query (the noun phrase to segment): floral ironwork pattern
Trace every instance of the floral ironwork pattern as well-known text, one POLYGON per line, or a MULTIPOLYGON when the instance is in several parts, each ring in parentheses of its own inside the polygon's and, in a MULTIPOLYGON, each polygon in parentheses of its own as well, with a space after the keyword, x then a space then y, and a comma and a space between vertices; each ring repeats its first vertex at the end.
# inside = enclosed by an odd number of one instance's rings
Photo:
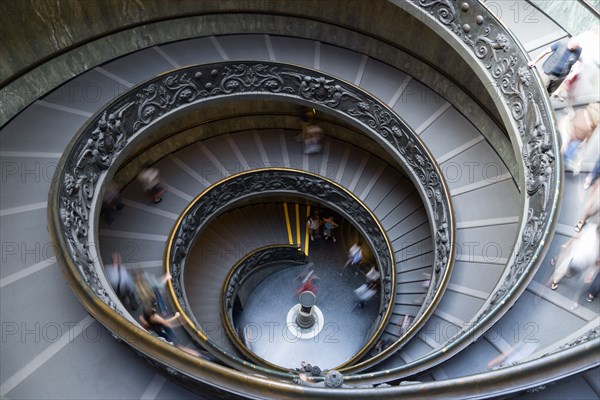
MULTIPOLYGON (((382 315, 392 301, 391 276, 394 271, 391 252, 384 233, 370 212, 342 188, 322 178, 293 170, 281 169, 270 169, 246 172, 233 177, 208 189, 196 200, 183 217, 180 226, 176 226, 172 237, 173 249, 168 252, 170 271, 173 277, 172 281, 173 289, 182 308, 189 316, 193 315, 184 293, 183 271, 185 264, 185 257, 199 232, 220 212, 230 207, 241 199, 246 199, 250 196, 262 196, 268 193, 292 193, 317 200, 335 208, 355 225, 369 243, 382 274, 383 303, 381 310, 382 315)), ((246 273, 248 268, 260 261, 262 257, 273 257, 272 253, 258 253, 251 260, 244 264, 246 269, 235 273, 231 280, 237 280, 246 273)), ((231 292, 226 294, 226 299, 230 299, 231 292)), ((233 282, 229 287, 234 288, 233 282)))
POLYGON ((509 262, 509 268, 486 307, 475 320, 448 341, 473 340, 472 332, 478 329, 483 322, 498 311, 499 306, 510 303, 510 294, 516 288, 523 287, 533 275, 541 248, 549 243, 547 237, 553 221, 558 200, 557 194, 560 183, 560 167, 557 162, 558 146, 556 135, 552 135, 553 124, 544 99, 546 95, 541 85, 534 84, 534 77, 527 65, 528 59, 515 40, 495 18, 483 7, 475 2, 456 2, 448 0, 410 0, 413 5, 430 15, 435 22, 447 28, 455 39, 466 47, 487 73, 498 94, 506 105, 518 136, 511 138, 520 143, 523 170, 525 174, 523 182, 525 200, 528 207, 528 216, 521 222, 521 234, 509 262))
POLYGON ((97 257, 93 253, 89 241, 91 211, 92 201, 96 193, 99 176, 108 169, 119 152, 125 147, 128 137, 123 121, 131 114, 132 102, 127 102, 101 114, 95 126, 89 127, 86 135, 80 138, 77 149, 72 151, 59 181, 62 185, 58 209, 62 223, 62 232, 72 259, 87 284, 98 297, 117 311, 116 303, 111 299, 108 291, 103 286, 95 270, 94 261, 97 257))
MULTIPOLYGON (((301 101, 316 104, 363 125, 370 135, 380 137, 391 145, 399 162, 406 167, 418 189, 429 205, 434 234, 436 259, 431 288, 425 302, 431 302, 435 292, 440 290, 441 276, 448 273, 451 256, 453 228, 447 191, 434 161, 416 135, 391 111, 375 98, 344 82, 304 68, 269 62, 249 62, 241 63, 226 62, 217 64, 189 67, 154 79, 132 90, 111 104, 85 128, 71 149, 59 179, 62 184, 58 191, 57 199, 63 224, 58 228, 81 274, 92 289, 104 302, 116 309, 107 291, 102 285, 97 273, 101 269, 96 252, 89 244, 93 239, 90 235, 91 211, 92 203, 101 197, 101 184, 105 174, 116 158, 135 137, 160 118, 180 110, 193 103, 245 94, 256 96, 260 95, 281 96, 290 101, 301 101)), ((185 258, 186 228, 191 236, 192 227, 215 209, 208 205, 203 212, 187 218, 182 226, 182 232, 175 244, 174 254, 179 258, 185 258)), ((312 182, 299 180, 309 195, 317 186, 312 182)), ((389 278, 384 281, 385 296, 391 296, 394 292, 389 278)), ((349 203, 347 211, 351 214, 360 207, 349 203)), ((357 225, 365 223, 357 213, 357 225)), ((318 184, 320 190, 325 188, 318 184)))

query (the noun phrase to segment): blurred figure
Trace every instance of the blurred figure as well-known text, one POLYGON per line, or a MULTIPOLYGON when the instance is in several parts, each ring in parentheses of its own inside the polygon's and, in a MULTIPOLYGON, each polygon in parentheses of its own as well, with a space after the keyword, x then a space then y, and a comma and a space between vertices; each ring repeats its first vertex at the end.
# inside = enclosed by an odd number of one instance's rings
POLYGON ((532 61, 527 64, 531 68, 535 67, 538 62, 547 55, 550 55, 547 60, 543 63, 541 72, 540 73, 544 87, 546 87, 549 93, 553 92, 570 72, 572 67, 580 58, 582 50, 577 37, 572 37, 569 39, 564 39, 553 43, 543 51, 532 61))
POLYGON ((178 319, 181 313, 177 312, 171 317, 167 319, 165 319, 158 314, 156 308, 151 306, 146 305, 143 310, 139 318, 141 324, 145 329, 154 333, 169 343, 186 352, 195 356, 200 357, 201 355, 197 350, 181 345, 173 329, 175 321, 179 324, 178 319))
POLYGON ((422 287, 425 288, 429 288, 431 284, 431 274, 429 273, 423 273, 423 275, 425 279, 422 284, 422 287))
POLYGON ((406 314, 405 314, 399 331, 401 335, 407 332, 407 331, 411 325, 413 319, 410 315, 406 314))
POLYGON ((564 81, 572 81, 567 83, 569 100, 574 103, 581 104, 586 104, 600 101, 598 88, 600 87, 600 68, 597 67, 600 65, 600 27, 597 23, 593 29, 583 32, 577 35, 580 45, 583 50, 579 62, 575 64, 571 72, 577 73, 573 80, 569 75, 564 81))
POLYGON ((305 291, 310 291, 316 295, 318 291, 317 287, 314 283, 314 280, 319 279, 312 268, 310 268, 302 278, 301 286, 296 289, 296 296, 305 291))
POLYGON ((304 154, 312 154, 319 153, 322 148, 321 144, 322 132, 321 128, 314 124, 314 119, 316 115, 316 111, 311 108, 307 108, 303 110, 302 117, 302 132, 298 139, 302 140, 304 143, 304 154))
POLYGON ((301 284, 303 284, 315 274, 314 269, 314 263, 312 262, 308 262, 310 263, 307 263, 303 270, 294 278, 294 281, 299 280, 300 280, 301 284))
POLYGON ((376 288, 377 286, 375 282, 369 283, 363 283, 361 286, 354 290, 354 293, 357 299, 357 301, 353 307, 353 309, 357 306, 361 308, 365 306, 366 302, 375 296, 376 292, 376 288))
POLYGON ((148 285, 145 279, 145 273, 138 268, 133 271, 133 277, 137 294, 139 295, 140 301, 143 307, 147 307, 149 306, 156 307, 156 301, 155 296, 153 292, 148 285))
POLYGON ((488 362, 487 366, 490 370, 498 366, 503 365, 507 366, 511 364, 515 363, 525 358, 534 353, 535 350, 539 347, 539 343, 531 341, 533 342, 519 342, 516 346, 505 352, 496 357, 488 362))
POLYGON ((564 96, 566 96, 568 100, 568 107, 572 109, 575 99, 574 100, 573 88, 579 76, 579 74, 583 67, 582 63, 578 61, 572 68, 570 73, 566 76, 564 80, 558 87, 550 96, 553 99, 555 99, 561 102, 564 102, 564 96))
POLYGON ((304 154, 316 154, 321 152, 322 148, 321 141, 323 132, 321 128, 315 125, 309 125, 304 128, 303 136, 304 138, 304 154))
POLYGON ((598 220, 598 216, 600 209, 600 182, 598 179, 594 184, 588 196, 584 210, 582 216, 575 227, 574 230, 579 233, 585 225, 590 218, 596 216, 596 222, 600 222, 598 220))
POLYGON ((600 103, 594 103, 589 105, 584 109, 579 109, 561 118, 558 124, 558 128, 562 138, 561 152, 564 156, 565 162, 565 167, 570 166, 575 174, 579 173, 581 160, 580 154, 583 147, 593 135, 599 124, 600 120, 600 103))
MULTIPOLYGON (((360 242, 356 242, 356 243, 352 245, 348 252, 349 259, 348 257, 348 259, 342 268, 342 272, 349 265, 356 267, 362 262, 363 256, 362 250, 360 242)), ((358 271, 356 271, 356 274, 358 274, 358 271)), ((340 275, 342 274, 341 272, 340 275)))
POLYGON ((587 302, 593 302, 595 298, 600 292, 600 260, 597 260, 594 266, 589 270, 587 275, 584 281, 585 284, 590 284, 586 298, 587 302))
POLYGON ((111 181, 107 186, 104 194, 101 214, 104 214, 105 222, 110 226, 114 220, 113 216, 114 212, 119 211, 125 206, 122 201, 121 194, 116 184, 111 181))
POLYGON ((140 270, 135 273, 135 279, 137 290, 141 298, 143 304, 155 306, 163 317, 167 315, 167 309, 162 295, 166 282, 171 279, 171 274, 165 274, 159 279, 154 275, 140 270))
POLYGON ((298 295, 306 291, 309 291, 316 295, 318 293, 318 289, 314 283, 314 280, 319 278, 315 275, 313 275, 303 284, 297 289, 296 294, 298 295))
POLYGON ((307 221, 307 226, 309 230, 310 240, 313 241, 320 238, 320 228, 323 223, 321 219, 318 214, 314 213, 307 221))
POLYGON ((551 279, 551 289, 556 290, 560 281, 565 276, 571 277, 580 273, 596 263, 600 249, 600 225, 589 224, 582 232, 579 238, 572 238, 562 246, 560 254, 552 260, 555 267, 555 271, 551 279))
POLYGON ((588 173, 584 181, 584 189, 586 190, 593 186, 600 176, 600 156, 599 156, 592 171, 588 173))
POLYGON ((336 239, 333 234, 333 230, 339 226, 334 220, 334 216, 330 216, 326 218, 323 218, 324 230, 324 237, 326 241, 330 238, 336 243, 336 239))
POLYGON ((167 313, 167 308, 163 298, 162 293, 164 292, 167 281, 171 280, 172 278, 171 274, 165 274, 159 279, 156 275, 152 274, 145 273, 146 280, 149 286, 153 291, 155 295, 156 299, 156 303, 159 310, 164 317, 167 313))
POLYGON ((107 278, 117 295, 125 304, 130 306, 134 311, 139 307, 139 301, 136 294, 136 289, 134 281, 126 268, 122 266, 120 254, 116 251, 112 253, 112 263, 106 271, 107 278))
POLYGON ((376 343, 375 347, 374 347, 376 352, 379 353, 383 351, 389 347, 393 342, 390 338, 383 339, 383 338, 376 343))
POLYGON ((365 283, 358 288, 354 290, 358 303, 354 306, 363 307, 369 299, 375 296, 377 289, 378 284, 381 274, 374 266, 371 266, 370 270, 366 273, 365 278, 365 283))
POLYGON ((379 271, 373 266, 372 266, 370 270, 367 272, 366 277, 366 283, 368 284, 376 282, 380 279, 381 275, 379 271))
POLYGON ((156 308, 150 305, 146 304, 143 309, 142 315, 139 318, 143 327, 148 330, 153 332, 164 339, 171 344, 175 344, 176 336, 172 328, 171 322, 176 321, 180 315, 177 311, 171 318, 165 319, 158 314, 156 308))
POLYGON ((155 168, 147 168, 138 174, 138 179, 141 183, 145 192, 149 195, 154 204, 156 204, 162 201, 162 195, 167 191, 159 175, 159 170, 155 168))

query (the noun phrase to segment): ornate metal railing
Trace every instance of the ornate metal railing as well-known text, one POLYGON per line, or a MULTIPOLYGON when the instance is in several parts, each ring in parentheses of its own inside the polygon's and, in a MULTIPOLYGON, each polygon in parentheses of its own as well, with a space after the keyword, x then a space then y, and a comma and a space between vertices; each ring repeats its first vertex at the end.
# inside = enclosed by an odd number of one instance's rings
MULTIPOLYGON (((97 113, 70 143, 61 160, 49 199, 52 234, 59 249, 64 252, 68 273, 82 286, 81 290, 94 300, 94 305, 98 299, 133 322, 104 278, 99 255, 94 245, 98 211, 101 203, 103 183, 110 179, 122 159, 126 157, 133 144, 142 140, 153 124, 194 104, 243 96, 267 96, 285 101, 297 102, 317 107, 353 123, 386 148, 404 167, 425 200, 435 241, 435 263, 431 286, 424 303, 432 309, 439 300, 448 279, 453 252, 453 223, 448 191, 433 158, 415 134, 385 104, 350 84, 305 68, 265 62, 231 62, 185 68, 156 78, 130 91, 97 113)), ((429 315, 423 315, 415 326, 423 323, 429 315)), ((106 322, 114 317, 106 315, 101 321, 106 322)), ((393 273, 389 287, 394 288, 393 273)), ((117 325, 125 321, 114 320, 117 325)))
POLYGON ((233 314, 235 300, 239 293, 241 287, 248 284, 247 280, 251 277, 276 263, 279 270, 282 265, 287 266, 302 265, 308 263, 308 258, 297 245, 273 245, 260 248, 243 257, 231 270, 228 275, 223 284, 221 307, 221 316, 224 323, 227 334, 238 350, 242 352, 245 356, 259 363, 265 363, 265 361, 256 357, 247 347, 239 337, 236 330, 233 314))
POLYGON ((186 258, 198 235, 208 224, 222 212, 231 208, 241 201, 254 197, 258 199, 276 195, 292 195, 315 201, 334 209, 356 228, 369 246, 381 275, 382 288, 379 314, 375 323, 378 327, 368 342, 351 360, 357 359, 365 353, 384 329, 390 314, 390 304, 393 299, 395 280, 395 271, 393 251, 383 229, 373 214, 351 193, 336 183, 325 178, 307 172, 284 168, 270 168, 253 170, 236 174, 222 180, 208 188, 197 197, 180 216, 171 233, 167 247, 165 263, 173 278, 168 285, 178 310, 182 315, 189 331, 217 357, 228 357, 227 352, 214 343, 195 319, 185 294, 184 273, 186 258))
POLYGON ((350 382, 374 382, 387 380, 391 375, 406 376, 434 365, 455 354, 478 338, 512 306, 532 278, 548 247, 550 237, 556 224, 556 213, 559 208, 562 171, 558 139, 552 110, 546 93, 535 74, 526 66, 529 60, 527 54, 505 26, 488 11, 483 4, 473 1, 455 2, 447 0, 411 0, 410 2, 391 1, 409 12, 417 14, 424 23, 441 36, 458 52, 470 62, 475 72, 484 80, 492 82, 488 87, 504 120, 516 154, 518 154, 520 178, 517 182, 521 188, 521 200, 523 207, 518 237, 504 273, 493 293, 473 320, 469 322, 440 348, 417 360, 396 368, 374 373, 349 377, 350 382))

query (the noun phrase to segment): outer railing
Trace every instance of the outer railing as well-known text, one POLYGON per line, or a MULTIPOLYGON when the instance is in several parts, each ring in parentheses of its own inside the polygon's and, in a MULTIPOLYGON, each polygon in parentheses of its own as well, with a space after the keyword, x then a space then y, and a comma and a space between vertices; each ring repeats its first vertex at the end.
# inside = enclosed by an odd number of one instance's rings
POLYGON ((437 364, 462 350, 483 334, 490 327, 512 306, 532 278, 548 247, 556 222, 557 211, 559 207, 562 171, 558 137, 555 127, 554 115, 547 95, 537 76, 528 67, 528 55, 511 33, 484 5, 474 1, 457 2, 448 0, 414 0, 410 1, 390 0, 395 4, 418 17, 466 59, 480 79, 490 82, 488 89, 493 96, 500 112, 520 163, 518 184, 521 188, 521 198, 522 210, 518 237, 503 276, 480 312, 440 348, 417 360, 396 368, 370 374, 348 377, 349 382, 374 382, 383 381, 394 375, 400 377, 416 373, 437 364))

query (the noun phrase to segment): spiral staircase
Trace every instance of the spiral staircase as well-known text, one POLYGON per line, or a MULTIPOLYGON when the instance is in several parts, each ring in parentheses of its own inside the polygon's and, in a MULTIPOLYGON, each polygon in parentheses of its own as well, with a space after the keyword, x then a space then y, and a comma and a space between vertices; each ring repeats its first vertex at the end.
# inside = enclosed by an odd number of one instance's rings
MULTIPOLYGON (((368 396, 376 398, 600 398, 598 367, 600 360, 598 302, 583 302, 576 279, 563 281, 555 292, 549 289, 550 260, 571 236, 585 199, 581 176, 562 172, 561 157, 550 157, 549 171, 536 169, 537 143, 544 139, 558 155, 554 118, 564 115, 560 104, 551 104, 535 79, 516 67, 568 32, 531 2, 380 1, 330 2, 268 4, 230 1, 158 6, 151 2, 129 3, 100 12, 103 27, 97 35, 83 34, 80 26, 95 10, 65 12, 47 2, 30 6, 46 26, 55 49, 47 55, 24 39, 5 46, 21 58, 21 70, 3 70, 1 147, 2 183, 0 214, 2 238, 1 300, 2 328, 0 395, 7 398, 334 398, 368 396), (371 329, 344 329, 326 352, 333 354, 360 342, 356 355, 327 366, 343 373, 343 381, 299 381, 293 365, 274 365, 241 349, 239 341, 224 333, 223 287, 235 264, 257 249, 277 245, 295 245, 310 257, 323 257, 323 243, 310 242, 304 221, 314 208, 334 210, 340 224, 338 243, 328 243, 327 252, 343 264, 346 250, 360 234, 376 257, 384 274, 378 301, 364 310, 378 321, 371 329), (158 275, 168 270, 174 275, 167 292, 171 310, 186 314, 177 336, 201 355, 195 357, 151 336, 139 325, 139 313, 122 304, 102 274, 115 249, 121 253, 125 266, 158 275), (270 170, 299 175, 319 189, 336 188, 366 211, 363 219, 315 192, 273 190, 266 195, 244 195, 211 214, 202 225, 185 224, 193 206, 227 183, 270 170), (306 155, 297 136, 301 125, 299 114, 303 107, 315 108, 317 124, 325 130, 322 152, 306 155), (159 169, 168 189, 159 205, 149 202, 135 176, 149 164, 159 169), (125 206, 109 225, 100 215, 103 185, 112 180, 120 186, 125 206), (105 132, 127 132, 109 158, 91 142, 105 132), (288 85, 299 75, 295 93, 279 93, 277 88, 251 86, 264 75, 288 85), (72 193, 89 208, 89 220, 64 217, 72 193), (176 243, 188 226, 196 229, 184 257, 175 263, 176 243), (487 363, 501 355, 524 346, 529 352, 492 370, 487 363), (88 182, 69 182, 67 177, 108 161, 88 182), (221 86, 224 77, 237 76, 249 89, 221 86), (128 112, 137 100, 136 128, 129 131, 128 112), (513 67, 510 83, 495 74, 502 67, 513 67), (369 235, 376 229, 385 233, 382 247, 369 235), (185 88, 198 89, 197 97, 179 97, 185 88), (325 98, 307 87, 330 89, 325 98), (379 352, 374 345, 382 339, 390 346, 379 352), (528 178, 544 182, 538 189, 528 178), (500 52, 515 51, 514 60, 500 52), (359 222, 372 217, 372 225, 359 222), (386 297, 385 282, 392 284, 386 297)), ((341 292, 360 283, 360 278, 345 276, 327 290, 340 293, 337 303, 352 300, 341 292)), ((588 148, 584 170, 592 167, 599 151, 597 134, 588 148)), ((340 326, 357 315, 338 311, 340 326)), ((19 10, 11 2, 4 11, 19 10)))

